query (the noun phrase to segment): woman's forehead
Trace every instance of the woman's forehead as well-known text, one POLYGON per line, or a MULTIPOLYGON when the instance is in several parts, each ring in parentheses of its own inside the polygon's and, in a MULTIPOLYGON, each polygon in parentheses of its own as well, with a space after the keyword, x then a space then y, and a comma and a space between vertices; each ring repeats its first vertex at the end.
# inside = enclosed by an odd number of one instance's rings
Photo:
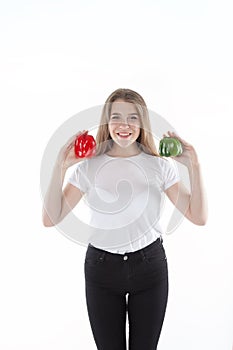
POLYGON ((112 103, 111 113, 120 113, 124 112, 131 113, 137 113, 137 109, 134 103, 123 101, 125 100, 117 100, 112 103))

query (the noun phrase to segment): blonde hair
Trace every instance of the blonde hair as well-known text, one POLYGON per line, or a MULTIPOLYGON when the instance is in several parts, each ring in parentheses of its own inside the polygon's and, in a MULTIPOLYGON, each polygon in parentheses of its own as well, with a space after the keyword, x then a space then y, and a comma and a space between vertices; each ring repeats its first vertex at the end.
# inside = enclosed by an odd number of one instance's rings
POLYGON ((140 117, 141 123, 140 134, 136 141, 139 149, 150 155, 159 156, 154 141, 151 130, 151 126, 149 118, 149 113, 145 102, 141 95, 134 91, 133 90, 120 88, 111 93, 105 102, 102 112, 101 116, 100 125, 97 132, 96 139, 96 156, 108 152, 112 148, 113 142, 109 132, 108 125, 110 117, 112 105, 113 102, 119 99, 121 99, 127 102, 134 104, 140 117))

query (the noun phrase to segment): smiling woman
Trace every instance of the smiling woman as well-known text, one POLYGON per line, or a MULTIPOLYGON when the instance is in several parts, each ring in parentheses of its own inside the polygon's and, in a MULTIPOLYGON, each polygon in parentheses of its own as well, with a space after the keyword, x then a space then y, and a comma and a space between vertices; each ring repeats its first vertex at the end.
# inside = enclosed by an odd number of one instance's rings
POLYGON ((126 102, 122 99, 116 99, 112 105, 112 109, 108 126, 110 135, 114 143, 111 151, 111 155, 115 156, 120 155, 129 156, 133 155, 139 151, 136 142, 140 134, 140 129, 141 125, 140 118, 137 113, 136 106, 132 103, 126 102), (128 142, 121 142, 126 141, 128 142))
POLYGON ((137 92, 127 89, 118 89, 109 96, 104 105, 96 138, 96 156, 82 160, 75 158, 73 149, 75 138, 71 138, 61 150, 58 157, 50 186, 45 199, 44 222, 48 226, 61 221, 74 207, 84 194, 91 218, 89 224, 92 229, 84 265, 86 288, 87 309, 95 341, 99 350, 112 349, 126 349, 125 323, 127 309, 129 322, 129 348, 133 350, 153 350, 157 348, 165 314, 168 296, 168 265, 162 237, 163 231, 160 225, 160 219, 164 193, 187 219, 198 225, 205 224, 207 216, 206 203, 197 153, 192 145, 169 131, 167 137, 171 138, 175 137, 182 143, 183 153, 174 159, 188 167, 192 192, 188 191, 182 184, 178 173, 168 160, 158 155, 152 135, 147 107, 143 99, 137 92), (67 168, 77 162, 77 167, 72 173, 64 190, 62 190, 64 176, 67 168), (128 294, 128 305, 126 305, 126 294, 128 294))
POLYGON ((99 155, 105 153, 116 156, 118 155, 124 157, 137 154, 141 151, 154 156, 159 156, 154 141, 153 135, 152 135, 148 109, 144 100, 141 95, 134 91, 129 89, 118 89, 109 96, 105 102, 102 113, 100 123, 97 134, 96 139, 97 144, 96 155, 99 155))
MULTIPOLYGON (((129 114, 127 118, 124 119, 122 115, 117 113, 112 113, 110 118, 109 125, 113 125, 112 126, 115 124, 116 128, 118 125, 120 130, 120 124, 125 124, 126 127, 124 132, 124 128, 118 132, 116 134, 122 137, 127 137, 131 135, 132 135, 132 130, 127 128, 127 124, 130 126, 139 125, 140 127, 140 121, 139 117, 136 113, 130 114, 129 114), (123 120, 127 119, 126 120, 126 121, 123 120)), ((115 108, 115 104, 122 102, 120 101, 122 100, 118 100, 113 104, 115 108)))

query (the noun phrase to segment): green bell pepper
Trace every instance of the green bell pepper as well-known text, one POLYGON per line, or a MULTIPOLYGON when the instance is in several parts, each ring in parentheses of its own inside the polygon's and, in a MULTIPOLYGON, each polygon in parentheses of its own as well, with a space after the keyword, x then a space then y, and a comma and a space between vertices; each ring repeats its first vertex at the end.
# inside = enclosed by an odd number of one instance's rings
POLYGON ((159 154, 162 156, 168 157, 173 156, 177 156, 181 155, 183 150, 180 142, 178 139, 170 137, 164 137, 164 138, 160 140, 159 147, 159 154))

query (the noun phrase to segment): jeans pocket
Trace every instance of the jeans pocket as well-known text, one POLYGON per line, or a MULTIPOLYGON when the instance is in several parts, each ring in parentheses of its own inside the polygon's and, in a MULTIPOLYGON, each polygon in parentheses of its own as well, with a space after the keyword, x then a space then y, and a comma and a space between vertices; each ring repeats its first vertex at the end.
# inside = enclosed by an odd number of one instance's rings
POLYGON ((102 262, 103 260, 103 254, 101 252, 93 250, 87 250, 85 258, 85 265, 91 266, 95 266, 102 262))
POLYGON ((156 249, 155 249, 148 251, 145 252, 145 259, 147 263, 151 264, 155 263, 158 264, 159 262, 163 262, 167 260, 166 254, 163 246, 161 245, 159 246, 157 246, 156 249))

